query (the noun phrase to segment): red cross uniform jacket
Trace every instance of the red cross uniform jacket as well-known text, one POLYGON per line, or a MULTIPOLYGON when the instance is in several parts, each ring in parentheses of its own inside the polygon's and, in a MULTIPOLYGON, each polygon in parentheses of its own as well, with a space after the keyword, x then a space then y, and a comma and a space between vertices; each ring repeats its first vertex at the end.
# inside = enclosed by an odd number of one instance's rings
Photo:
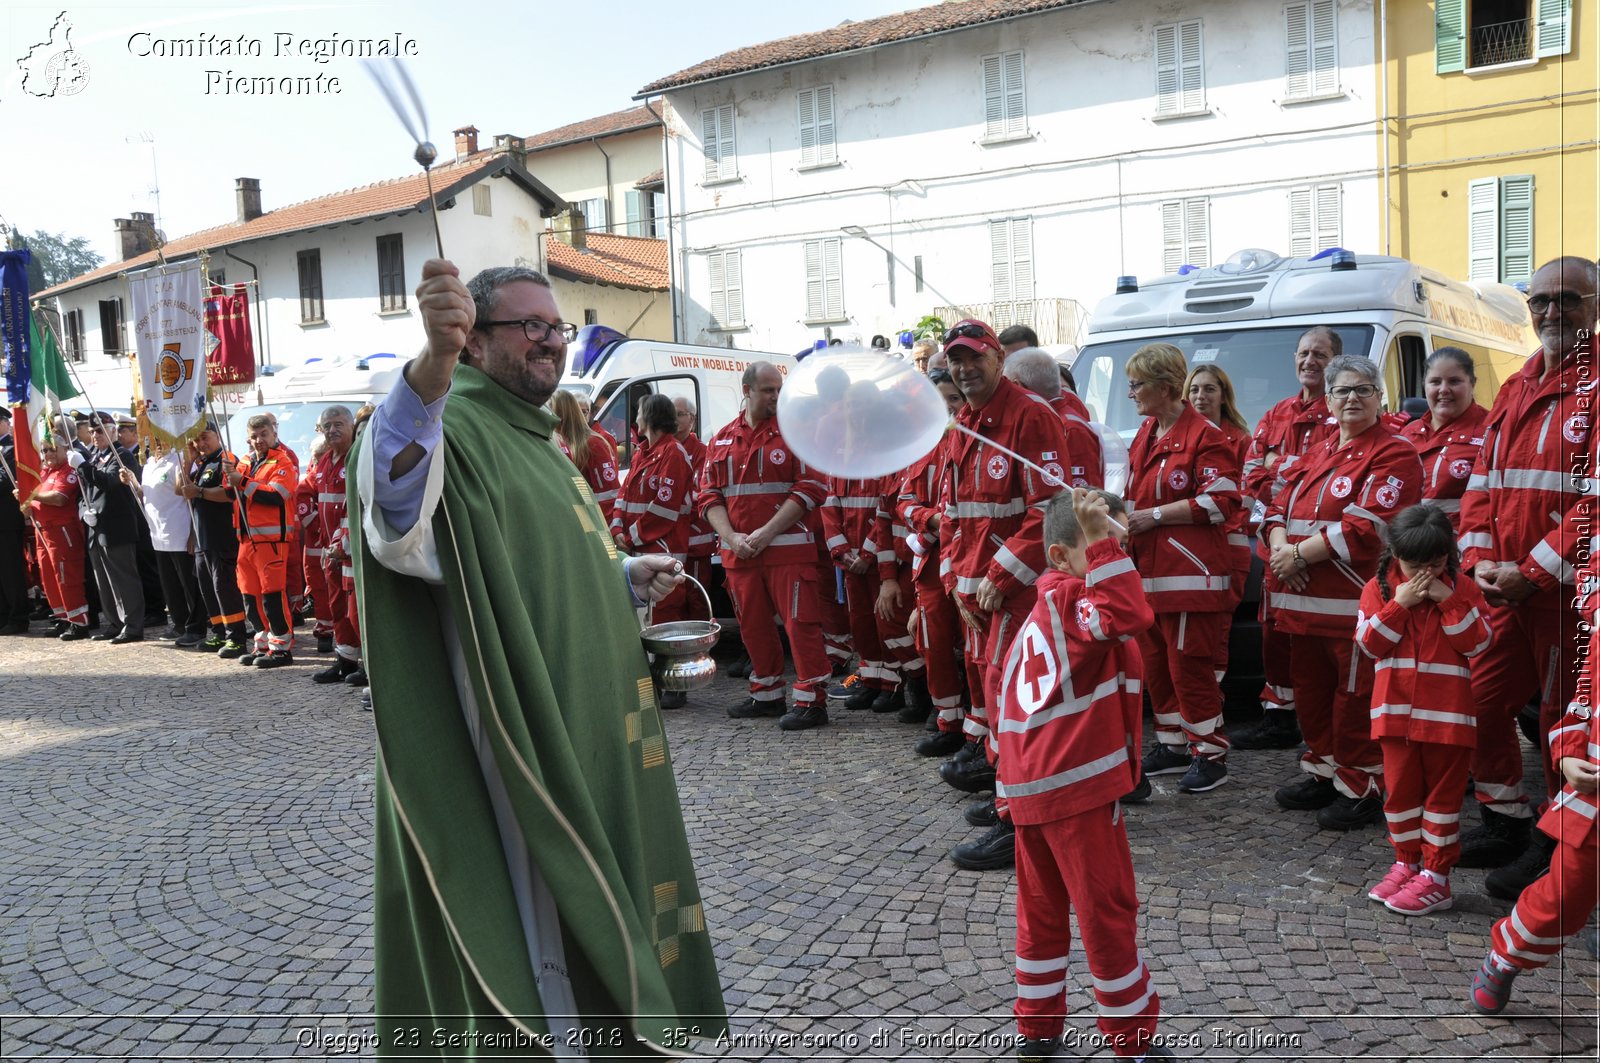
POLYGON ((1443 745, 1475 747, 1477 710, 1472 696, 1469 660, 1486 650, 1491 640, 1482 594, 1469 576, 1439 577, 1454 590, 1443 602, 1425 601, 1409 609, 1392 599, 1393 591, 1406 581, 1398 564, 1392 564, 1388 576, 1391 599, 1385 602, 1376 577, 1369 581, 1362 593, 1355 637, 1359 649, 1376 662, 1371 716, 1373 738, 1393 737, 1443 745))
POLYGON ((1262 527, 1262 541, 1269 542, 1272 527, 1284 527, 1290 545, 1316 536, 1325 540, 1330 559, 1308 567, 1309 585, 1302 591, 1293 591, 1267 571, 1264 579, 1277 626, 1286 633, 1348 638, 1353 636, 1362 590, 1374 575, 1388 519, 1421 499, 1422 469, 1414 448, 1380 421, 1341 447, 1337 434, 1317 444, 1306 457, 1285 472, 1285 489, 1269 509, 1262 527))
POLYGON ((66 496, 68 504, 57 506, 45 504, 30 496, 28 504, 30 516, 40 525, 62 527, 80 525, 78 501, 80 492, 78 476, 72 467, 64 463, 52 468, 45 469, 38 485, 33 494, 57 492, 66 496))
POLYGON ((627 550, 634 552, 664 552, 683 560, 686 556, 694 505, 693 466, 687 451, 673 436, 664 436, 646 449, 637 452, 627 480, 613 509, 610 526, 614 539, 627 550))
MULTIPOLYGON (((1258 526, 1252 520, 1254 508, 1249 499, 1241 495, 1240 504, 1233 517, 1226 525, 1228 547, 1236 578, 1235 590, 1236 600, 1242 596, 1242 579, 1248 574, 1253 550, 1252 537, 1258 526)), ((1248 459, 1252 438, 1250 433, 1231 422, 1213 422, 1231 446, 1242 470, 1248 459)))
POLYGON ((1243 494, 1266 505, 1270 504, 1283 489, 1285 472, 1315 445, 1338 432, 1337 422, 1331 415, 1323 396, 1307 402, 1295 395, 1281 401, 1264 414, 1255 430, 1243 472, 1243 494), (1268 452, 1277 452, 1279 459, 1270 470, 1265 467, 1264 460, 1268 452))
MULTIPOLYGON (((1569 784, 1564 784, 1560 792, 1552 801, 1539 822, 1540 829, 1563 844, 1580 847, 1596 829, 1597 810, 1600 806, 1600 794, 1580 794, 1569 784)), ((1568 706, 1566 713, 1549 735, 1552 760, 1558 766, 1563 758, 1575 757, 1592 764, 1600 764, 1600 745, 1594 723, 1595 707, 1590 698, 1578 697, 1568 706)), ((1591 661, 1598 648, 1592 639, 1589 651, 1591 661)), ((1589 683, 1580 683, 1580 690, 1594 689, 1589 683)))
POLYGON ((345 459, 329 450, 324 452, 314 463, 307 478, 314 487, 317 506, 316 533, 320 544, 326 546, 338 545, 347 557, 349 553, 347 521, 346 466, 345 459))
POLYGON ((1540 589, 1527 603, 1552 609, 1563 603, 1562 585, 1574 585, 1580 545, 1586 538, 1579 530, 1591 520, 1577 512, 1591 468, 1589 444, 1596 384, 1594 359, 1588 341, 1582 342, 1544 381, 1545 352, 1535 352, 1523 368, 1504 383, 1488 416, 1481 449, 1462 499, 1460 531, 1464 571, 1484 562, 1516 564, 1523 575, 1540 589))
POLYGON ((1008 600, 1032 586, 1045 566, 1042 527, 1044 504, 1065 486, 1066 441, 1059 418, 1044 400, 1001 376, 992 398, 980 411, 966 406, 957 414, 957 422, 982 435, 982 440, 958 432, 948 437, 950 459, 942 492, 947 502, 941 525, 948 569, 943 575, 946 587, 964 608, 977 611, 974 596, 981 581, 987 577, 1008 600), (984 442, 989 439, 1046 470, 1043 476, 984 442))
MULTIPOLYGON (((591 432, 588 444, 588 463, 581 471, 605 519, 609 522, 619 489, 619 474, 614 447, 599 432, 591 432)), ((572 459, 571 447, 558 434, 553 437, 563 453, 572 459)))
POLYGON ((932 519, 944 512, 944 503, 939 493, 947 478, 944 472, 951 435, 948 431, 933 451, 905 470, 900 479, 899 488, 893 504, 899 527, 903 527, 905 548, 912 558, 913 576, 919 580, 940 578, 941 569, 940 536, 933 528, 932 519))
POLYGON ((842 560, 847 552, 856 550, 876 562, 880 548, 892 549, 892 543, 877 538, 877 517, 882 504, 884 478, 854 479, 830 477, 828 481, 829 490, 820 512, 826 547, 833 561, 842 566, 842 560))
POLYGON ((1441 429, 1433 429, 1431 415, 1425 415, 1405 426, 1401 433, 1418 451, 1424 471, 1423 501, 1446 512, 1455 530, 1460 531, 1462 499, 1479 453, 1484 445, 1488 411, 1474 402, 1465 413, 1441 429))
MULTIPOLYGON (((699 515, 697 506, 689 526, 689 535, 686 553, 689 558, 710 558, 716 551, 716 533, 699 515)), ((697 484, 703 471, 708 448, 692 431, 687 437, 679 441, 690 459, 694 480, 697 484)))
POLYGON ((1104 487, 1103 444, 1098 432, 1091 426, 1087 409, 1077 395, 1064 391, 1050 404, 1061 420, 1066 440, 1069 459, 1066 465, 1068 487, 1104 487))
POLYGON ((1185 404, 1178 419, 1162 438, 1155 438, 1156 418, 1146 418, 1129 450, 1129 480, 1125 496, 1130 508, 1144 509, 1186 501, 1192 524, 1165 523, 1130 539, 1131 554, 1143 578, 1143 589, 1156 612, 1225 612, 1235 607, 1231 597, 1233 561, 1228 549, 1227 528, 1239 509, 1239 468, 1235 449, 1219 429, 1185 404))
POLYGON ((307 470, 296 484, 295 499, 296 516, 301 529, 301 537, 307 556, 317 560, 319 567, 324 553, 325 542, 322 536, 317 497, 318 493, 315 477, 315 464, 307 470))
POLYGON ((718 505, 724 506, 735 530, 747 533, 764 526, 791 497, 805 510, 794 524, 780 532, 755 559, 738 559, 730 549, 722 548, 721 559, 726 568, 817 563, 817 545, 808 525, 808 517, 827 496, 827 484, 820 474, 809 469, 789 448, 779 430, 776 418, 768 418, 752 428, 742 414, 716 433, 709 442, 706 462, 699 484, 696 503, 702 516, 718 505))
POLYGON ((1038 579, 1038 599, 1007 654, 999 691, 998 734, 999 748, 997 795, 1006 799, 1013 822, 1030 825, 1049 822, 1113 803, 1136 786, 1142 726, 1142 663, 1134 636, 1155 622, 1132 561, 1113 539, 1092 543, 1085 552, 1088 569, 1083 580, 1052 568, 1038 579))

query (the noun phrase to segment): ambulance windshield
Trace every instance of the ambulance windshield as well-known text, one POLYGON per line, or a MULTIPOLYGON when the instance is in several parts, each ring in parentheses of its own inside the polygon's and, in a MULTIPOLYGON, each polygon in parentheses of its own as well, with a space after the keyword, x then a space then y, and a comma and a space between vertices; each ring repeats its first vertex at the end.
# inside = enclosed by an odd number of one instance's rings
MULTIPOLYGON (((1292 358, 1299 338, 1308 325, 1211 331, 1178 332, 1135 339, 1092 342, 1084 348, 1072 367, 1079 394, 1096 418, 1130 441, 1141 424, 1127 393, 1126 365, 1130 357, 1144 344, 1167 341, 1182 351, 1191 369, 1208 364, 1220 366, 1235 388, 1239 411, 1251 429, 1272 405, 1300 390, 1292 358)), ((1344 353, 1370 355, 1374 329, 1369 325, 1335 325, 1331 326, 1342 338, 1344 353)))

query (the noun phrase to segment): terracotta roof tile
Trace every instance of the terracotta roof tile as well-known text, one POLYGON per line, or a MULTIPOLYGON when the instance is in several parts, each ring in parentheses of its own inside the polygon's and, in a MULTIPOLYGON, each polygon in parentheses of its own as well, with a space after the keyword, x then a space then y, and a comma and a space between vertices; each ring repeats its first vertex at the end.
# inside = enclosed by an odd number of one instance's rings
POLYGON ((635 188, 644 189, 664 185, 664 170, 658 169, 635 183, 635 188))
POLYGON ((667 245, 665 240, 598 233, 586 234, 586 250, 579 251, 553 233, 546 233, 546 257, 551 273, 564 279, 643 291, 665 291, 669 285, 667 245))
MULTIPOLYGON (((272 210, 248 222, 233 222, 170 240, 162 250, 168 260, 187 257, 199 251, 234 246, 247 241, 388 214, 402 213, 425 207, 428 199, 426 177, 420 169, 411 175, 327 195, 272 210)), ((509 154, 484 150, 462 160, 436 165, 432 170, 435 193, 441 201, 499 170, 516 169, 509 154)), ((153 250, 135 258, 115 261, 36 294, 32 298, 48 298, 120 273, 155 264, 158 258, 153 250)), ((560 205, 560 198, 534 182, 545 193, 537 198, 548 200, 549 206, 560 205)))
POLYGON ((881 45, 905 41, 937 33, 1070 6, 1087 0, 952 0, 948 2, 858 22, 847 22, 827 30, 788 37, 728 52, 646 85, 635 97, 640 98, 674 88, 782 64, 834 55, 881 45))
POLYGON ((660 121, 652 108, 640 106, 567 125, 526 138, 526 147, 529 152, 544 150, 597 137, 624 133, 660 126, 660 121))

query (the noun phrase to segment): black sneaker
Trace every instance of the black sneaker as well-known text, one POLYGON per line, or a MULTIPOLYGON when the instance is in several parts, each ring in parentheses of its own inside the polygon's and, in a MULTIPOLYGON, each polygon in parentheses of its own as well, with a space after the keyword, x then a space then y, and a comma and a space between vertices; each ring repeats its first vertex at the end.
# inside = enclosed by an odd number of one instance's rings
POLYGON ((217 651, 217 657, 224 659, 231 659, 242 658, 246 651, 245 647, 242 643, 232 640, 224 641, 217 651))
POLYGON ((1275 794, 1275 799, 1280 807, 1292 810, 1319 810, 1331 804, 1339 795, 1331 780, 1307 774, 1298 781, 1279 788, 1275 794))
POLYGON ((214 635, 209 635, 200 644, 201 649, 213 652, 219 651, 226 644, 226 640, 221 637, 214 635))
POLYGON ((364 669, 358 667, 343 678, 344 685, 361 688, 367 687, 369 681, 364 669))
POLYGON ((186 649, 192 649, 202 644, 202 636, 192 633, 185 633, 174 640, 174 644, 179 648, 186 649))
POLYGON ((314 683, 323 684, 342 683, 347 675, 356 670, 358 666, 353 662, 339 658, 328 668, 312 675, 311 678, 314 683))
POLYGON ((1383 819, 1383 804, 1381 796, 1370 794, 1358 799, 1340 794, 1330 803, 1318 811, 1317 818, 1318 825, 1324 829, 1345 831, 1373 824, 1383 819))
POLYGON ((316 635, 316 651, 320 654, 326 654, 334 651, 334 641, 332 635, 316 635))
POLYGON ((687 701, 685 692, 680 691, 663 691, 658 700, 661 710, 674 710, 683 708, 687 701))
POLYGON ((847 683, 848 690, 842 698, 834 698, 834 690, 839 688, 830 688, 828 697, 829 701, 842 701, 843 707, 850 711, 862 711, 873 707, 880 693, 887 694, 862 682, 847 683))
POLYGON ((1061 1046, 1061 1038, 1024 1038, 1020 1040, 1017 1050, 1017 1063, 1049 1063, 1059 1058, 1058 1053, 1061 1046))
POLYGON ((825 725, 829 722, 826 708, 818 702, 804 707, 798 707, 784 714, 779 720, 779 728, 786 731, 805 730, 825 725))
POLYGON ((58 636, 61 641, 67 642, 87 639, 91 637, 89 629, 84 625, 70 625, 63 633, 58 636))
POLYGON ((1221 760, 1196 756, 1178 784, 1180 791, 1187 793, 1203 793, 1214 789, 1228 782, 1227 765, 1221 760))
POLYGON ((1192 757, 1180 746, 1170 746, 1158 742, 1142 759, 1142 774, 1147 777, 1175 774, 1182 774, 1189 770, 1192 757))
POLYGON ((253 666, 258 659, 268 655, 251 650, 238 657, 238 661, 241 665, 248 666, 253 666))
POLYGON ((896 703, 894 691, 880 689, 876 691, 876 695, 868 706, 869 710, 876 714, 885 714, 894 710, 900 706, 896 703))
POLYGON ((966 743, 965 737, 960 731, 946 731, 929 735, 919 740, 913 747, 916 753, 923 756, 949 756, 959 751, 966 743))
POLYGON ((1555 842, 1549 835, 1535 828, 1529 845, 1515 861, 1488 874, 1485 879, 1485 892, 1500 900, 1515 901, 1525 888, 1548 871, 1554 850, 1555 842))
POLYGON ((168 624, 160 633, 156 638, 160 641, 176 641, 182 633, 175 625, 168 624))
POLYGON ((289 665, 293 663, 292 653, 279 650, 263 655, 257 655, 254 666, 259 669, 270 669, 289 665))
POLYGON ((949 785, 964 792, 977 793, 993 789, 996 781, 996 770, 982 754, 982 743, 972 742, 966 744, 979 751, 979 755, 963 758, 961 752, 940 766, 938 775, 949 785))
POLYGON ((1141 775, 1139 781, 1132 790, 1121 799, 1121 804, 1132 804, 1136 805, 1146 803, 1152 795, 1154 789, 1148 778, 1141 775))
POLYGON ((1013 825, 1008 821, 1000 821, 979 839, 958 845, 950 851, 950 858, 959 867, 970 870, 988 870, 1013 866, 1015 855, 1015 833, 1013 825))
POLYGON ((1250 727, 1235 731, 1230 730, 1231 747, 1239 749, 1253 750, 1270 749, 1292 749, 1301 743, 1302 735, 1293 711, 1270 710, 1265 712, 1260 721, 1250 727))
POLYGON ((784 698, 760 701, 753 698, 746 698, 745 700, 727 710, 727 716, 736 719, 747 719, 765 717, 780 717, 786 714, 788 710, 784 698))
POLYGON ((1461 838, 1461 850, 1457 866, 1469 868, 1497 868, 1510 863, 1528 848, 1533 822, 1532 817, 1514 817, 1497 812, 1485 806, 1480 806, 1482 825, 1464 832, 1461 838))
POLYGON ((966 822, 972 826, 982 828, 991 828, 999 822, 999 817, 994 798, 990 798, 971 802, 964 808, 963 817, 966 822))

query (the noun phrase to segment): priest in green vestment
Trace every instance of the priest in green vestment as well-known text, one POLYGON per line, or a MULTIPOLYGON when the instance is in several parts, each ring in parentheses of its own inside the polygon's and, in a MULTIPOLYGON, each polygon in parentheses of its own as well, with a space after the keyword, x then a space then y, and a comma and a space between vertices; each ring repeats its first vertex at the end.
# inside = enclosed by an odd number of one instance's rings
POLYGON ((572 326, 562 323, 547 279, 520 266, 485 270, 465 286, 450 262, 427 262, 417 296, 428 344, 382 404, 356 450, 350 500, 358 597, 377 734, 375 913, 376 1004, 381 1053, 442 1057, 673 1057, 727 1030, 725 1010, 660 715, 639 637, 635 604, 664 596, 680 579, 667 556, 620 559, 582 475, 551 439, 555 418, 543 407, 561 377, 572 326))

